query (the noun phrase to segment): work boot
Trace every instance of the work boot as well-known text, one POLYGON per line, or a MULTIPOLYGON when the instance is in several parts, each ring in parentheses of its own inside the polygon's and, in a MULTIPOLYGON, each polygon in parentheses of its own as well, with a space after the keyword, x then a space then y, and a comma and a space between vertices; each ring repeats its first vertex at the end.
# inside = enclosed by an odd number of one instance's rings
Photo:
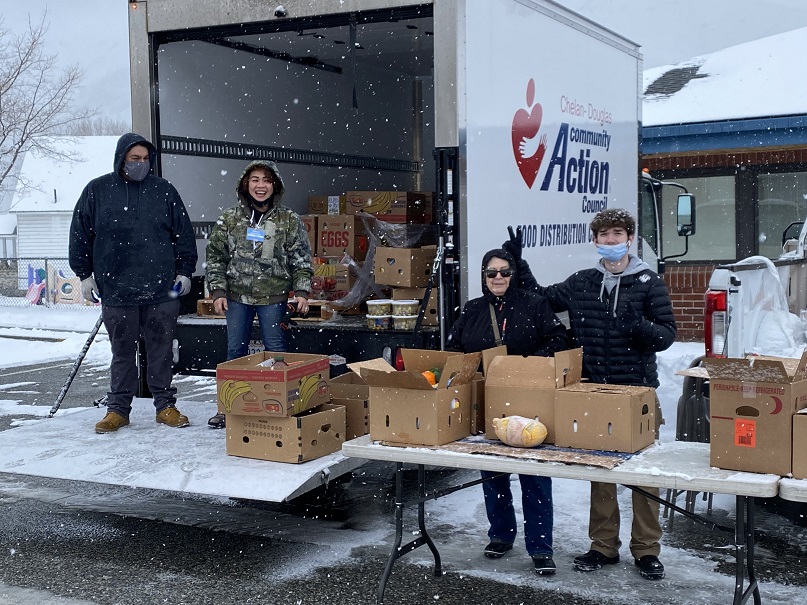
POLYGON ((121 415, 112 411, 108 411, 103 419, 95 425, 95 432, 101 434, 113 432, 117 431, 121 427, 126 426, 130 424, 129 420, 121 415))
POLYGON ((541 555, 532 555, 531 557, 534 563, 535 572, 539 575, 552 575, 556 573, 556 564, 551 556, 541 555))
POLYGON ((165 424, 172 427, 177 428, 189 426, 189 419, 184 415, 179 412, 176 408, 172 406, 164 409, 156 414, 156 422, 159 423, 165 424))
POLYGON ((619 556, 609 557, 598 551, 592 549, 583 555, 575 557, 574 562, 574 566, 576 570, 586 572, 598 570, 605 565, 615 564, 619 562, 619 556))
POLYGON ((222 413, 218 413, 212 417, 208 421, 208 426, 215 429, 224 429, 226 426, 226 415, 222 413))

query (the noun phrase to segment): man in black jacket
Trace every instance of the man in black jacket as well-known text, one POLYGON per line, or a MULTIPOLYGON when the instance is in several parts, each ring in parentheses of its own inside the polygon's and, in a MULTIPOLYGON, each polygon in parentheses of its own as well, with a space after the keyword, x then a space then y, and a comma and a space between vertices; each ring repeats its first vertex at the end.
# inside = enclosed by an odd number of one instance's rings
POLYGON ((189 291, 197 260, 196 244, 192 226, 183 203, 176 189, 166 180, 151 174, 156 161, 156 148, 144 138, 129 132, 118 139, 112 172, 92 180, 86 185, 75 207, 70 230, 69 259, 71 268, 81 280, 82 294, 90 302, 102 301, 102 317, 110 339, 112 354, 110 387, 106 416, 94 426, 97 433, 113 432, 128 424, 132 401, 137 388, 136 350, 140 339, 144 340, 148 363, 147 384, 153 396, 157 422, 173 427, 187 426, 190 422, 175 407, 175 390, 172 386, 172 343, 180 306, 179 297, 189 291))
MULTIPOLYGON (((602 258, 594 268, 578 271, 563 282, 545 287, 538 285, 521 253, 520 238, 512 236, 503 246, 516 256, 522 286, 545 296, 556 312, 568 311, 573 344, 583 348, 583 376, 593 382, 658 387, 656 352, 666 350, 675 341, 676 327, 671 301, 664 281, 641 260, 628 252, 634 240, 636 222, 629 212, 621 209, 608 209, 597 214, 590 224, 593 240, 602 258)), ((589 532, 592 543, 589 552, 575 558, 575 569, 582 571, 592 571, 619 561, 619 531, 620 519, 616 485, 592 481, 589 532)), ((630 549, 641 575, 648 579, 662 579, 665 569, 659 560, 661 529, 659 521, 659 504, 632 491, 633 518, 630 549)), ((657 422, 661 424, 661 412, 657 402, 657 422)), ((658 490, 644 488, 658 496, 658 490)))

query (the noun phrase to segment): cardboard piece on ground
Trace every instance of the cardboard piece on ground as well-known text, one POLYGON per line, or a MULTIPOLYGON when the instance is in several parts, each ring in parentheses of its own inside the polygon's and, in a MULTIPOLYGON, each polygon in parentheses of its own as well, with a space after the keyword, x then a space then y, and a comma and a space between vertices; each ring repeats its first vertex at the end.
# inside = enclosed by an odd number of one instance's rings
POLYGON ((793 414, 807 406, 807 349, 800 359, 767 357, 752 357, 744 359, 728 359, 706 358, 702 362, 710 378, 710 465, 724 469, 784 475, 790 474, 793 454, 793 414))
POLYGON ((226 425, 226 453, 230 455, 278 462, 299 463, 314 459, 340 450, 345 439, 346 413, 344 406, 323 404, 295 416, 287 417, 265 417, 228 415, 226 425))
POLYGON ((553 357, 505 355, 493 356, 486 371, 485 378, 485 431, 488 436, 495 435, 492 418, 516 415, 537 419, 547 427, 548 434, 544 442, 549 444, 554 443, 555 389, 580 382, 582 372, 582 348, 557 352, 553 357))
POLYGON ((656 427, 656 398, 655 389, 647 387, 584 383, 578 383, 555 391, 555 442, 556 446, 606 451, 634 453, 654 443, 656 427))

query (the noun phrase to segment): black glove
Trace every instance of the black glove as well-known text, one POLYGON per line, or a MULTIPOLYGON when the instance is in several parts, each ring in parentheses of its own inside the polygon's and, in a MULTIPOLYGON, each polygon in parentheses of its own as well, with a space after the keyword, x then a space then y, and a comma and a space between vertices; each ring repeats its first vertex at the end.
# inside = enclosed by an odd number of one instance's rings
POLYGON ((625 300, 624 303, 620 304, 616 314, 615 326, 618 331, 629 334, 633 333, 639 328, 642 318, 630 303, 629 301, 625 300))
POLYGON ((521 260, 522 256, 523 243, 521 226, 518 226, 514 234, 512 226, 508 226, 509 239, 502 244, 502 249, 511 254, 516 262, 517 263, 521 260))

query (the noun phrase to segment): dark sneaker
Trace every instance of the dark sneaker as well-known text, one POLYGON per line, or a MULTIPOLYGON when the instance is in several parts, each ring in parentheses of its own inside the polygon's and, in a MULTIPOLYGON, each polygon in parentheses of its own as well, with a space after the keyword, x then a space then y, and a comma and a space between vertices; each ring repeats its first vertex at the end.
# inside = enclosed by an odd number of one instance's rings
POLYGON ((586 572, 598 570, 604 566, 619 563, 619 556, 609 557, 593 549, 582 555, 575 557, 574 562, 575 569, 586 572))
POLYGON ((178 411, 175 407, 168 407, 156 414, 156 422, 164 424, 176 428, 185 427, 189 426, 189 419, 178 411))
POLYGON ((226 418, 224 413, 218 413, 212 417, 208 421, 208 426, 215 429, 222 429, 226 427, 226 418))
POLYGON ((644 579, 657 580, 664 578, 664 566, 655 555, 646 555, 634 560, 635 564, 639 569, 640 574, 644 579))
POLYGON ((512 543, 501 542, 497 541, 491 541, 485 548, 484 553, 486 557, 496 559, 501 558, 506 552, 511 550, 513 546, 512 543))
POLYGON ((95 432, 101 434, 113 432, 124 426, 131 424, 128 419, 112 411, 106 413, 105 417, 95 425, 95 432))
POLYGON ((534 563, 535 570, 538 575, 552 575, 556 573, 556 565, 552 558, 552 557, 541 555, 533 555, 532 559, 534 563))

